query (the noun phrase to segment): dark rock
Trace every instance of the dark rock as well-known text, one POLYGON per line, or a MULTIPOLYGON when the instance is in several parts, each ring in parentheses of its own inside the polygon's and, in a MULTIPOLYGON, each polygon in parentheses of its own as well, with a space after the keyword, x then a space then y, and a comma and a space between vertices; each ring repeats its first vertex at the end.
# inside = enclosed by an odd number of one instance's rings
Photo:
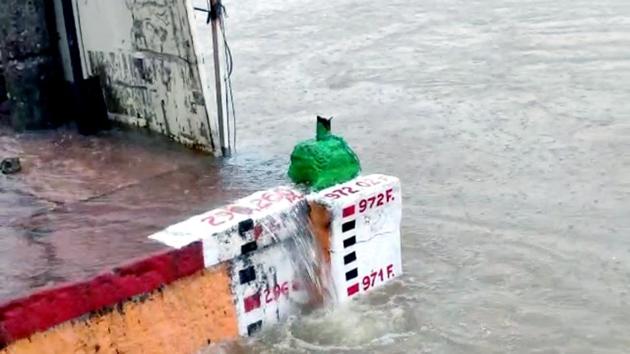
POLYGON ((21 166, 20 159, 16 157, 12 157, 14 158, 7 158, 3 159, 0 163, 0 171, 4 174, 13 174, 17 173, 21 171, 21 166))

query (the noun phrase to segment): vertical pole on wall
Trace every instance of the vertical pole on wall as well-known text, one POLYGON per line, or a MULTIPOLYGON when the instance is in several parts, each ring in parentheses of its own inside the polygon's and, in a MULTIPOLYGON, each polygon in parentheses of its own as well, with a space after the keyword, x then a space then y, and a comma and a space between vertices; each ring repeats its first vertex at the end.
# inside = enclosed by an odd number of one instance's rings
POLYGON ((70 59, 70 63, 72 70, 72 82, 80 82, 84 77, 81 55, 79 47, 79 41, 77 27, 75 23, 75 15, 72 0, 61 0, 64 24, 65 24, 65 31, 67 38, 70 59))
POLYGON ((217 113, 219 132, 219 137, 222 155, 225 157, 230 156, 231 152, 230 146, 225 129, 226 125, 224 120, 225 118, 223 110, 223 99, 221 77, 219 46, 218 34, 219 28, 219 21, 221 21, 221 5, 220 0, 211 0, 211 14, 210 14, 212 26, 213 55, 216 91, 217 113))

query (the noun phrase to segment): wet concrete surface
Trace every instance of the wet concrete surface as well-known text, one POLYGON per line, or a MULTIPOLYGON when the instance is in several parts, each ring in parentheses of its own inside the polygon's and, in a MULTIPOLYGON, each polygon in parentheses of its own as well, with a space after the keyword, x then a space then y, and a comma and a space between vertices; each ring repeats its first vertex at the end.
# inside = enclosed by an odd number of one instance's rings
POLYGON ((242 162, 239 166, 176 146, 160 137, 116 130, 94 137, 87 137, 65 130, 27 134, 17 136, 8 129, 0 129, 0 156, 20 156, 24 171, 14 175, 0 176, 0 235, 0 277, 3 281, 0 290, 0 301, 20 296, 42 287, 85 278, 149 253, 160 250, 162 246, 145 238, 150 234, 191 215, 212 209, 256 190, 261 186, 271 186, 281 183, 283 166, 257 159, 249 168, 246 158, 232 160, 242 162))
POLYGON ((256 339, 207 349, 211 352, 312 353, 523 353, 625 353, 630 345, 630 154, 630 3, 624 0, 582 1, 435 1, 393 0, 385 3, 345 0, 333 2, 228 0, 228 32, 235 58, 234 86, 238 113, 239 156, 219 163, 158 142, 117 133, 101 138, 80 138, 62 133, 37 137, 2 136, 2 151, 25 156, 25 174, 2 179, 2 217, 1 276, 18 285, 1 288, 5 297, 52 280, 85 275, 111 263, 148 251, 145 236, 166 224, 267 185, 283 183, 290 151, 296 141, 313 136, 314 114, 336 115, 332 130, 344 135, 360 156, 365 170, 401 176, 404 196, 403 259, 406 275, 390 285, 341 309, 326 309, 294 319, 256 339))

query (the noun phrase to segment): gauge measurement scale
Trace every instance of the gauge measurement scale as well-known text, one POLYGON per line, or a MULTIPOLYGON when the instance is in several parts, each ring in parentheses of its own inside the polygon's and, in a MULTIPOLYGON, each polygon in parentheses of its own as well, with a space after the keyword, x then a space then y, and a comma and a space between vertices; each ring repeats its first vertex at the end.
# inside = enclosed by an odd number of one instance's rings
POLYGON ((324 205, 331 215, 332 221, 330 228, 331 241, 330 245, 332 286, 338 302, 344 302, 362 293, 375 289, 402 274, 400 225, 402 213, 402 198, 399 178, 377 174, 357 178, 349 182, 326 189, 314 195, 308 196, 309 201, 324 205))
POLYGON ((263 329, 281 322, 290 315, 298 313, 304 304, 308 303, 310 296, 298 275, 291 261, 290 251, 281 244, 276 247, 270 247, 249 256, 236 258, 233 262, 231 271, 232 283, 232 290, 235 301, 236 310, 240 335, 250 336, 263 329))

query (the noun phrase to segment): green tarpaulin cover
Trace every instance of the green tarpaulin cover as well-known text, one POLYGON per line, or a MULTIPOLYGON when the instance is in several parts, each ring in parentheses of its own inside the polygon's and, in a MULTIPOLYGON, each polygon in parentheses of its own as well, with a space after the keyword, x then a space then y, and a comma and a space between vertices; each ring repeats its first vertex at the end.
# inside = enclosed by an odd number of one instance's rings
POLYGON ((333 135, 330 131, 330 127, 331 119, 318 117, 317 122, 317 134, 316 139, 311 139, 301 142, 295 147, 291 157, 291 163, 289 171, 289 176, 293 182, 310 186, 315 192, 334 185, 348 181, 355 177, 359 174, 361 169, 359 160, 357 156, 348 145, 343 138, 333 135))

